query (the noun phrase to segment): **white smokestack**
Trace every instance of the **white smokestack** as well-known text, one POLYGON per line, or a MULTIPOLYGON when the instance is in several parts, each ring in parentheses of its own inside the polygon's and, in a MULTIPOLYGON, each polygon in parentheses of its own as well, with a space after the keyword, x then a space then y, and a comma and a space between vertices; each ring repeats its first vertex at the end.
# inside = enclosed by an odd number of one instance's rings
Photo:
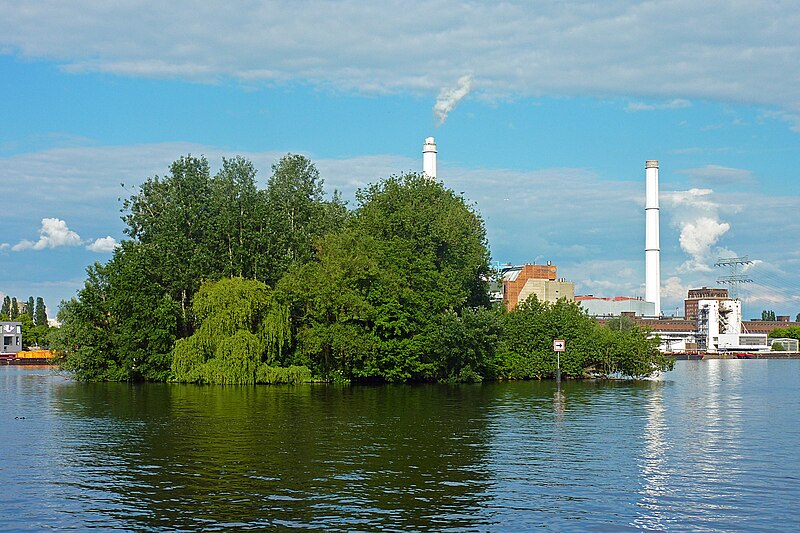
POLYGON ((436 156, 437 152, 434 137, 426 137, 423 149, 423 173, 432 179, 436 180, 436 169, 437 171, 436 156))
POLYGON ((655 316, 661 316, 660 286, 660 248, 659 225, 659 201, 658 178, 658 160, 646 160, 646 207, 645 211, 646 217, 646 267, 645 300, 655 304, 655 316))

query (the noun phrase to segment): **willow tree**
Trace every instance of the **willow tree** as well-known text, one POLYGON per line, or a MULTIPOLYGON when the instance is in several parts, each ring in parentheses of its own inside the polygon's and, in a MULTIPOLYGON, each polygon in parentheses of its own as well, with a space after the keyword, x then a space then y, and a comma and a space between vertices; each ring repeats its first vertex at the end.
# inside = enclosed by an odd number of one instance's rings
POLYGON ((289 315, 288 308, 276 300, 272 291, 263 282, 239 278, 229 278, 214 282, 205 282, 193 299, 193 313, 199 325, 192 336, 176 341, 172 361, 172 370, 175 381, 227 384, 250 384, 258 382, 297 381, 309 378, 310 371, 300 368, 281 369, 283 351, 290 339, 289 315))

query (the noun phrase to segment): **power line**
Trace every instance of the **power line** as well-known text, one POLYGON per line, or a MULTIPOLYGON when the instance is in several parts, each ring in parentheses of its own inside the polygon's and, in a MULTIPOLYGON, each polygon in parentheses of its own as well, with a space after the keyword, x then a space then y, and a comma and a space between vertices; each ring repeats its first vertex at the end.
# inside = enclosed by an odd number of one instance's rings
POLYGON ((754 263, 750 260, 748 256, 741 257, 719 258, 714 266, 719 267, 728 267, 731 275, 723 276, 717 279, 717 284, 723 284, 730 285, 730 294, 733 299, 738 299, 738 290, 740 285, 747 283, 753 283, 752 279, 740 273, 740 267, 754 263))

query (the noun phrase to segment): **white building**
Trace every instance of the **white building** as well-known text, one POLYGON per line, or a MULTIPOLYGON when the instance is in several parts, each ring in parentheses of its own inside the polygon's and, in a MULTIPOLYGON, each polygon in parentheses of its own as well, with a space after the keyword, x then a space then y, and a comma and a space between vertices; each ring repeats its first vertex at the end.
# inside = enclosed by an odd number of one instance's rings
POLYGON ((765 334, 752 334, 743 331, 741 304, 740 300, 718 300, 702 300, 698 301, 697 326, 697 339, 698 349, 702 352, 710 353, 733 352, 743 351, 750 352, 771 350, 765 334))
POLYGON ((14 321, 0 322, 0 330, 2 334, 2 354, 16 354, 22 350, 22 323, 14 321))

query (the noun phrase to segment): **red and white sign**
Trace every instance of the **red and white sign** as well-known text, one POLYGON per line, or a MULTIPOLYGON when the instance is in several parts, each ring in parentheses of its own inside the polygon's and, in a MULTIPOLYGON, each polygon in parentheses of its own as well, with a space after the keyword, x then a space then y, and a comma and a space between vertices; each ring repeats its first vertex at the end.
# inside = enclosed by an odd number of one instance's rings
POLYGON ((565 340, 554 340, 553 343, 553 347, 554 351, 559 352, 565 351, 565 340))

